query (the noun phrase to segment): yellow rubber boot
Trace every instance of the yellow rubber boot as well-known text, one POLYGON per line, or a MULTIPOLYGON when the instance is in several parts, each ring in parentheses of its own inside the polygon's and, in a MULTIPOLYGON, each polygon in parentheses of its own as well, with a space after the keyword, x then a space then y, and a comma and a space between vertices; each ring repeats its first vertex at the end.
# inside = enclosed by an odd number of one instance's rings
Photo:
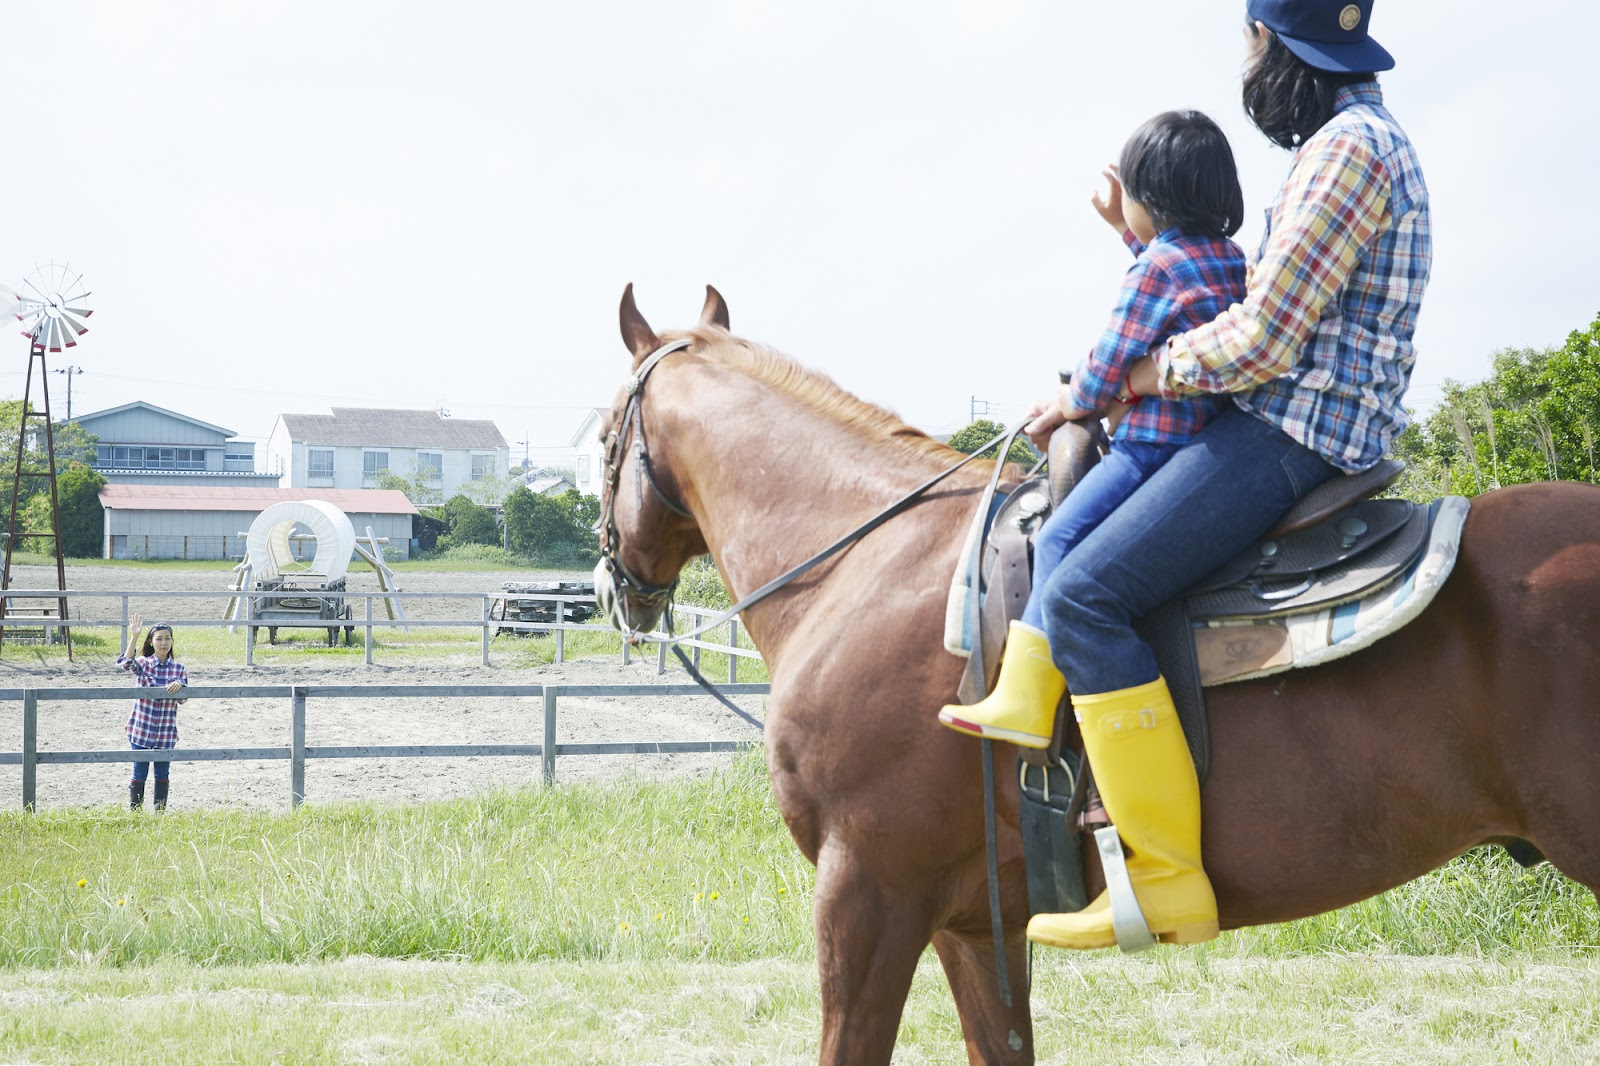
POLYGON ((1047 640, 1042 632, 1019 621, 1011 621, 995 689, 984 700, 972 705, 947 705, 940 711, 939 720, 948 727, 964 734, 1004 741, 1031 748, 1044 748, 1049 745, 1059 702, 1065 691, 1065 679, 1051 659, 1047 640))
MULTIPOLYGON (((1151 933, 1165 943, 1194 943, 1216 937, 1218 925, 1214 893, 1201 864, 1199 787, 1192 759, 1166 683, 1160 678, 1148 684, 1105 694, 1074 697, 1074 706, 1101 799, 1129 854, 1126 863, 1133 889, 1151 933)), ((1028 923, 1028 939, 1051 946, 1085 949, 1116 946, 1112 917, 1105 892, 1081 912, 1037 915, 1028 923)))

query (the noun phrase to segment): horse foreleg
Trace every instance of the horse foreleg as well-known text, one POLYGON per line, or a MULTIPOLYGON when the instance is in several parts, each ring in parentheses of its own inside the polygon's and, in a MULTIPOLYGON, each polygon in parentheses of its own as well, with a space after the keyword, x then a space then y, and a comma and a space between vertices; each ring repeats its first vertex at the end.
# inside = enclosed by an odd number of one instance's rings
POLYGON ((979 1066, 1002 1064, 1028 1066, 1034 1062, 1034 1054, 1029 997, 1026 941, 1019 928, 1007 939, 1006 948, 1013 1006, 1007 1008, 1000 998, 993 940, 989 934, 971 935, 942 930, 934 935, 933 942, 947 976, 959 1014, 970 1063, 979 1066))
POLYGON ((899 1024, 919 956, 931 937, 931 921, 921 900, 893 897, 872 877, 866 865, 849 847, 828 843, 820 851, 814 901, 814 914, 822 1006, 821 1064, 889 1064, 899 1024))

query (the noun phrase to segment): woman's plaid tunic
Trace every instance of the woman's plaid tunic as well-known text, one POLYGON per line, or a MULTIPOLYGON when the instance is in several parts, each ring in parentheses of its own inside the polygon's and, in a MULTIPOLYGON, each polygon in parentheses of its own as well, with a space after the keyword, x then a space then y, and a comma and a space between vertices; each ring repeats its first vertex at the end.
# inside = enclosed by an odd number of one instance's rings
MULTIPOLYGON (((135 700, 126 728, 126 735, 134 747, 168 749, 176 747, 178 740, 176 719, 179 700, 167 698, 141 698, 135 700)), ((139 686, 163 689, 172 682, 177 681, 188 687, 186 668, 171 658, 163 661, 153 656, 123 657, 116 660, 119 666, 134 673, 139 686)))

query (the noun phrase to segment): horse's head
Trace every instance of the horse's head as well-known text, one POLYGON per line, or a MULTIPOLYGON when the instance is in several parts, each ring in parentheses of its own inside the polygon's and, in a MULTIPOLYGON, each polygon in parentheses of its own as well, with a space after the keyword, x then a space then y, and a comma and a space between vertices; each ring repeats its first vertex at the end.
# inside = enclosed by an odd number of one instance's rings
POLYGON ((690 505, 682 472, 672 470, 673 443, 663 435, 664 421, 646 400, 646 385, 659 362, 692 347, 707 329, 728 331, 729 313, 721 295, 709 285, 698 331, 658 337, 637 309, 629 283, 621 299, 620 322, 623 341, 632 354, 632 375, 618 394, 601 427, 606 467, 601 499, 600 560, 595 569, 596 594, 601 613, 627 637, 653 630, 669 602, 681 567, 708 549, 690 505))

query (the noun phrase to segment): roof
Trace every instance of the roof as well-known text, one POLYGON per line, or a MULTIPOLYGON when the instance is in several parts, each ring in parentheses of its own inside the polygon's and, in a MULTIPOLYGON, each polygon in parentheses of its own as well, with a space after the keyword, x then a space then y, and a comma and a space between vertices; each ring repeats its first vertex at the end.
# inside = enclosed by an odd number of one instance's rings
POLYGON ((608 412, 608 408, 594 407, 587 412, 574 433, 569 443, 569 447, 582 447, 599 439, 599 426, 601 421, 608 412))
POLYGON ((463 449, 501 449, 509 446, 492 420, 446 419, 433 410, 334 407, 331 415, 285 413, 280 416, 292 440, 315 446, 382 446, 463 449))
POLYGON ((219 511, 238 512, 263 510, 276 503, 299 500, 316 500, 330 503, 349 513, 394 514, 418 514, 417 509, 402 491, 390 489, 331 489, 107 484, 98 493, 100 501, 105 508, 126 510, 219 511))
POLYGON ((236 432, 177 412, 172 411, 144 401, 136 401, 120 406, 83 415, 73 420, 81 425, 87 421, 138 409, 144 409, 193 424, 226 437, 236 436, 236 432))

